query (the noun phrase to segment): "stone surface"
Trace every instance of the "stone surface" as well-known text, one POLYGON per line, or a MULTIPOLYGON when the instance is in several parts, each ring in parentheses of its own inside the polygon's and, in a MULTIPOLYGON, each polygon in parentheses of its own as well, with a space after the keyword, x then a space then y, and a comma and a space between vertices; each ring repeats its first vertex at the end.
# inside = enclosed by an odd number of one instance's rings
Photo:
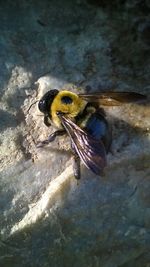
POLYGON ((150 112, 149 103, 142 105, 127 105, 119 107, 107 107, 108 120, 112 123, 113 135, 112 152, 108 154, 108 165, 104 174, 100 177, 94 175, 82 165, 82 178, 78 185, 73 176, 72 164, 68 138, 62 137, 43 149, 36 149, 36 144, 54 130, 45 126, 35 103, 28 111, 29 106, 38 99, 50 88, 69 88, 69 90, 90 91, 110 90, 133 91, 149 94, 149 43, 148 32, 149 28, 148 11, 150 7, 148 1, 114 1, 113 4, 109 1, 14 1, 6 0, 1 2, 0 11, 0 66, 1 70, 0 89, 0 205, 0 266, 6 267, 35 266, 58 266, 145 267, 150 267, 150 164, 150 112))

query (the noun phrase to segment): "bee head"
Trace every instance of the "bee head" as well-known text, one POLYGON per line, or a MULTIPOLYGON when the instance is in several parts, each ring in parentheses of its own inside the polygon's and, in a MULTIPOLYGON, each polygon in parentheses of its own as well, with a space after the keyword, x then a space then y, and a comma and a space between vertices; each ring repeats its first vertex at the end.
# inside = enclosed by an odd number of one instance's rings
POLYGON ((58 93, 59 91, 57 89, 54 89, 50 90, 44 94, 44 95, 40 100, 38 104, 38 107, 41 112, 45 114, 49 114, 51 106, 52 103, 55 97, 58 93))
POLYGON ((54 90, 50 90, 46 93, 44 95, 40 100, 38 104, 38 107, 40 111, 44 114, 44 122, 46 126, 50 126, 52 121, 52 123, 58 128, 62 127, 61 126, 61 123, 58 114, 60 112, 64 114, 67 114, 70 118, 74 118, 82 111, 85 106, 85 102, 76 94, 69 91, 65 90, 60 91, 56 89, 52 89, 54 90))

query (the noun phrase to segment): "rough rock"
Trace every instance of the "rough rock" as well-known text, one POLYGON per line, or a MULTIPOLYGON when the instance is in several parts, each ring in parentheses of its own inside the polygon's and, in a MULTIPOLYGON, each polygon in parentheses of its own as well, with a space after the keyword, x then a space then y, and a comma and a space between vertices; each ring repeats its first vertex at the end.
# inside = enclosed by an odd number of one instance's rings
POLYGON ((0 116, 1 120, 0 133, 0 266, 8 267, 33 266, 56 266, 141 267, 149 267, 150 263, 150 156, 150 110, 149 103, 142 105, 128 105, 116 107, 110 107, 106 110, 109 122, 113 125, 113 137, 112 150, 108 155, 108 165, 103 175, 98 177, 82 166, 82 178, 78 185, 73 176, 69 139, 62 137, 43 149, 36 149, 36 143, 46 137, 53 129, 45 126, 37 108, 37 103, 28 110, 29 106, 43 95, 49 89, 66 87, 70 90, 91 91, 111 90, 132 91, 143 93, 149 96, 149 40, 148 36, 149 24, 148 12, 150 8, 148 1, 95 1, 14 1, 6 0, 1 2, 0 13, 1 26, 0 31, 0 66, 1 70, 0 91, 0 116))

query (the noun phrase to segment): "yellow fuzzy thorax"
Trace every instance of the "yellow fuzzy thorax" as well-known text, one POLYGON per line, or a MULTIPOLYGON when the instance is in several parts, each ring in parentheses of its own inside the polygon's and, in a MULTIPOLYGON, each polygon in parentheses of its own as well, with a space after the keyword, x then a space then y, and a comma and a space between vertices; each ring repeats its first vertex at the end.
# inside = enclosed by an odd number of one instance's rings
POLYGON ((64 90, 62 91, 61 91, 57 94, 52 103, 50 113, 51 111, 51 117, 54 124, 57 128, 59 128, 61 127, 61 123, 57 115, 57 112, 60 111, 66 114, 67 114, 67 116, 73 120, 73 118, 77 116, 80 112, 82 112, 85 107, 86 103, 85 101, 81 99, 78 95, 69 91, 64 90), (65 96, 67 96, 71 98, 72 99, 72 103, 66 104, 62 102, 61 98, 65 96))

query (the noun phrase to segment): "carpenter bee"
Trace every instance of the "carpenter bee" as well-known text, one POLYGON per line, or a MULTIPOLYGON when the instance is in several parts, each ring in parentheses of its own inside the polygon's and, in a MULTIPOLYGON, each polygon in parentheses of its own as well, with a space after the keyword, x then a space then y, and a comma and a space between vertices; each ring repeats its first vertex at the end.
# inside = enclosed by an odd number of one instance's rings
POLYGON ((111 127, 108 122, 104 111, 99 105, 119 105, 123 103, 137 103, 147 99, 144 95, 132 92, 109 92, 90 94, 78 94, 65 90, 60 91, 56 89, 47 91, 38 103, 38 108, 44 115, 44 122, 46 126, 54 125, 54 127, 58 129, 50 135, 47 139, 39 143, 36 147, 41 147, 55 140, 56 137, 67 133, 69 135, 71 142, 71 147, 73 154, 74 163, 73 166, 75 179, 80 179, 80 158, 86 166, 88 168, 96 174, 100 175, 106 165, 106 155, 109 151, 112 139, 112 134, 111 127))

